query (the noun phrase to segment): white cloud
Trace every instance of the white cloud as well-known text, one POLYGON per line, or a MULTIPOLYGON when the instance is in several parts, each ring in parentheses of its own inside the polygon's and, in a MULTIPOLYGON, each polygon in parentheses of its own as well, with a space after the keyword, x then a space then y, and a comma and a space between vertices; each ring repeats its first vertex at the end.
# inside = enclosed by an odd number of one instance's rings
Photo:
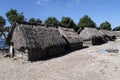
POLYGON ((43 6, 47 5, 47 4, 49 0, 38 0, 37 3, 38 5, 42 5, 43 6))
POLYGON ((82 0, 71 0, 71 2, 68 2, 66 5, 67 8, 70 8, 76 6, 74 5, 78 5, 81 4, 82 0))

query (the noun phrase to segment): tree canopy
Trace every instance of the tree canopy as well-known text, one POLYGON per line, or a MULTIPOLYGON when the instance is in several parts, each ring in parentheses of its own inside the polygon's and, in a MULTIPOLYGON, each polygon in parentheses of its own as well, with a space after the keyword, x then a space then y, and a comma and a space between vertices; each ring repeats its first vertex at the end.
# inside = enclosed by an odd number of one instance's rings
POLYGON ((6 21, 1 15, 0 17, 0 32, 3 34, 0 34, 0 36, 3 35, 6 40, 6 37, 4 33, 4 27, 6 23, 6 21))
POLYGON ((112 30, 115 31, 120 31, 120 26, 116 27, 112 30))
POLYGON ((29 22, 36 22, 35 18, 31 18, 30 17, 29 22))
POLYGON ((9 10, 6 14, 6 16, 8 20, 10 23, 11 25, 15 20, 24 21, 25 19, 25 18, 23 14, 24 13, 18 13, 16 9, 13 9, 9 10))
POLYGON ((58 27, 59 25, 59 21, 54 17, 48 17, 45 21, 45 25, 48 27, 58 27))
POLYGON ((42 20, 38 19, 36 19, 36 23, 42 24, 42 20))
POLYGON ((70 28, 75 28, 76 26, 76 25, 73 20, 69 17, 62 17, 62 21, 61 19, 60 24, 61 27, 70 28))
POLYGON ((31 18, 30 17, 29 22, 35 23, 42 24, 42 20, 33 18, 31 18))
POLYGON ((9 32, 9 29, 12 27, 10 26, 5 26, 3 29, 4 32, 9 32))
POLYGON ((99 28, 105 30, 111 30, 112 28, 111 29, 111 24, 109 22, 105 21, 106 22, 101 23, 99 28))
POLYGON ((3 28, 5 26, 6 22, 6 21, 1 15, 0 18, 0 28, 3 28))
POLYGON ((96 23, 95 25, 94 21, 92 21, 92 19, 87 15, 84 16, 79 20, 78 25, 79 28, 84 27, 96 27, 96 23))

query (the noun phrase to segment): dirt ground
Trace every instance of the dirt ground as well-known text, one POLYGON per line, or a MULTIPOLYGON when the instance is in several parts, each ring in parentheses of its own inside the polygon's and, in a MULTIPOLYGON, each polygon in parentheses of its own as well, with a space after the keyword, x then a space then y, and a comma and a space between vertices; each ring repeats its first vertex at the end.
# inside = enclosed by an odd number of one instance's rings
POLYGON ((118 40, 114 42, 110 42, 99 46, 92 46, 88 48, 80 49, 82 50, 77 50, 66 55, 59 57, 43 61, 40 61, 24 63, 22 61, 18 60, 14 60, 10 58, 5 58, 2 56, 0 56, 0 80, 120 80, 120 41, 118 40), (106 48, 112 48, 119 49, 119 53, 110 53, 106 52, 102 53, 96 52, 99 50, 104 49, 106 48))

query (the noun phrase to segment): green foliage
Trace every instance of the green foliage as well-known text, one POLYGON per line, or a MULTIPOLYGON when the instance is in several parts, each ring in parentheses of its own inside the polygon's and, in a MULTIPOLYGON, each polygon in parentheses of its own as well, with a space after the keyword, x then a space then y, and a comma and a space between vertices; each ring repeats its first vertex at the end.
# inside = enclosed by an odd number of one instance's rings
POLYGON ((73 20, 69 17, 62 17, 62 19, 60 23, 61 28, 62 27, 69 28, 74 28, 75 30, 76 26, 76 25, 73 20))
POLYGON ((86 15, 82 17, 78 23, 78 26, 79 28, 84 27, 96 27, 96 23, 95 25, 94 21, 92 21, 92 19, 87 15, 86 15))
POLYGON ((24 17, 23 13, 18 13, 16 9, 13 9, 9 10, 6 14, 7 18, 11 25, 15 20, 21 21, 24 21, 25 17, 24 17))
POLYGON ((1 15, 0 18, 0 33, 1 31, 0 36, 2 36, 3 35, 6 40, 6 37, 4 33, 4 29, 3 29, 6 23, 6 21, 1 15))
POLYGON ((5 31, 3 32, 9 32, 10 26, 5 26, 3 30, 5 31))
POLYGON ((59 23, 59 21, 54 17, 48 17, 45 21, 45 25, 48 27, 58 27, 59 23))
POLYGON ((30 17, 29 22, 35 23, 42 24, 42 20, 33 18, 31 18, 30 17))
POLYGON ((6 22, 6 21, 1 15, 0 18, 0 29, 1 29, 5 26, 6 22))
POLYGON ((115 31, 120 31, 120 26, 116 27, 112 30, 115 31))
POLYGON ((36 23, 42 24, 42 20, 38 19, 36 19, 36 23))
POLYGON ((99 28, 105 30, 111 30, 112 28, 111 29, 111 24, 109 22, 105 21, 106 22, 101 23, 99 28))
POLYGON ((36 22, 36 19, 35 18, 31 18, 30 17, 29 22, 36 22))
POLYGON ((80 29, 79 28, 78 26, 75 26, 75 28, 73 28, 76 32, 80 29))

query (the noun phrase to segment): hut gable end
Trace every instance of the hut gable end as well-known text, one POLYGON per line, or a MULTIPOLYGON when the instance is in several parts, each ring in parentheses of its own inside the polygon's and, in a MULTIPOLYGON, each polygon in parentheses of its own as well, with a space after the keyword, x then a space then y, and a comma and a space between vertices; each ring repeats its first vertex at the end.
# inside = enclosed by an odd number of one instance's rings
POLYGON ((77 33, 72 29, 68 28, 70 29, 66 28, 58 27, 60 28, 58 28, 60 33, 65 39, 68 43, 68 47, 69 45, 71 49, 75 49, 82 48, 82 43, 83 43, 82 39, 79 39, 79 37, 77 33))
POLYGON ((14 31, 12 35, 11 41, 9 42, 14 42, 14 47, 18 49, 22 48, 20 47, 25 47, 26 43, 24 39, 24 36, 21 30, 20 31, 20 27, 15 27, 14 31))
POLYGON ((84 40, 92 40, 93 35, 95 37, 103 37, 103 35, 99 32, 100 31, 95 28, 88 28, 86 27, 80 32, 79 37, 82 38, 84 40))
POLYGON ((99 32, 100 31, 95 28, 90 28, 86 27, 84 28, 83 28, 79 34, 79 38, 82 38, 84 42, 83 41, 84 46, 88 46, 100 44, 105 42, 105 37, 99 32))

